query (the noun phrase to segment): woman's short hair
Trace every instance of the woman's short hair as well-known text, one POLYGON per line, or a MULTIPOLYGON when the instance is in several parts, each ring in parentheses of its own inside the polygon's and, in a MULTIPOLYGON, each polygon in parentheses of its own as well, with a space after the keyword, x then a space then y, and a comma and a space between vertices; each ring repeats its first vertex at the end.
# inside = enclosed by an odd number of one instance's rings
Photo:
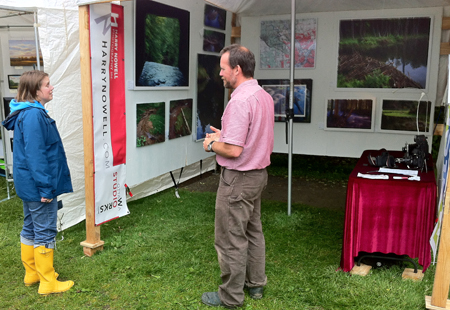
POLYGON ((255 66, 255 58, 253 53, 247 48, 238 44, 233 44, 222 49, 220 56, 228 52, 229 52, 229 64, 231 68, 235 68, 238 64, 241 68, 244 76, 248 78, 253 78, 254 74, 255 66))
POLYGON ((20 78, 19 83, 16 99, 17 102, 25 102, 27 101, 32 102, 38 99, 37 92, 41 87, 43 79, 49 75, 42 71, 37 70, 28 71, 23 73, 20 78))

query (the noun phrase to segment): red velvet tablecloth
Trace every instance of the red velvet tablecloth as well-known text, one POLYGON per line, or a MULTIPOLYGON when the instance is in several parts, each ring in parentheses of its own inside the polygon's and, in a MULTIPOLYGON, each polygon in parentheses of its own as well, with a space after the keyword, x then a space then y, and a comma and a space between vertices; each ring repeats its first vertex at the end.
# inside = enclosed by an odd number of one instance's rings
MULTIPOLYGON (((387 254, 392 253, 399 255, 406 255, 412 258, 418 258, 418 262, 423 268, 424 273, 431 263, 430 239, 435 221, 435 214, 437 190, 431 157, 428 161, 428 172, 419 172, 420 181, 400 180, 394 180, 393 175, 389 173, 389 180, 368 179, 357 177, 358 173, 369 173, 379 168, 368 165, 368 155, 376 156, 381 154, 381 150, 365 150, 350 176, 347 189, 346 209, 342 253, 340 266, 343 271, 347 272, 351 270, 355 264, 354 259, 360 251, 371 253, 378 252, 387 254)), ((389 151, 389 154, 397 158, 403 157, 403 151, 389 151)), ((399 164, 399 168, 407 168, 399 164)))

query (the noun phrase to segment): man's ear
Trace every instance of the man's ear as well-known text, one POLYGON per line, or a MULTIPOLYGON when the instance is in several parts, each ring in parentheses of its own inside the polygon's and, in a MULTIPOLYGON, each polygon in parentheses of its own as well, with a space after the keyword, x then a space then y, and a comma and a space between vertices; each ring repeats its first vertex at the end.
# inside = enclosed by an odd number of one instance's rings
POLYGON ((233 68, 236 70, 236 74, 237 74, 241 73, 242 75, 242 68, 238 65, 235 66, 237 67, 233 68))

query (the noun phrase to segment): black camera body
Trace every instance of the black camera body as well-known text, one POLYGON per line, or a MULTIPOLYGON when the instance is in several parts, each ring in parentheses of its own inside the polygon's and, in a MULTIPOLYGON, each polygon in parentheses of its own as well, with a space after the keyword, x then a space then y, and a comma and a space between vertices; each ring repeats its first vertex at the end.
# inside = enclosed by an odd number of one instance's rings
POLYGON ((368 157, 369 164, 372 166, 394 168, 395 166, 395 158, 391 155, 385 149, 381 149, 381 155, 375 156, 371 156, 371 153, 368 157))
POLYGON ((410 168, 422 170, 426 167, 426 161, 428 154, 429 149, 427 139, 424 135, 416 135, 414 139, 415 143, 413 144, 406 144, 406 146, 402 148, 404 155, 402 162, 403 162, 410 168))

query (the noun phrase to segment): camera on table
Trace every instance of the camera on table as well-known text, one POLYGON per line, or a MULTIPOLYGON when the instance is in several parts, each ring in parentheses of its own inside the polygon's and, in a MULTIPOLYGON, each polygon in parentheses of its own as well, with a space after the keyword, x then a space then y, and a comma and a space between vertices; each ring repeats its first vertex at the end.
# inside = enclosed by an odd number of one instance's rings
POLYGON ((427 169, 426 161, 429 147, 428 146, 427 137, 424 135, 416 135, 414 139, 415 143, 413 144, 407 144, 401 149, 404 153, 404 157, 398 161, 405 163, 409 168, 423 170, 423 168, 427 169))

